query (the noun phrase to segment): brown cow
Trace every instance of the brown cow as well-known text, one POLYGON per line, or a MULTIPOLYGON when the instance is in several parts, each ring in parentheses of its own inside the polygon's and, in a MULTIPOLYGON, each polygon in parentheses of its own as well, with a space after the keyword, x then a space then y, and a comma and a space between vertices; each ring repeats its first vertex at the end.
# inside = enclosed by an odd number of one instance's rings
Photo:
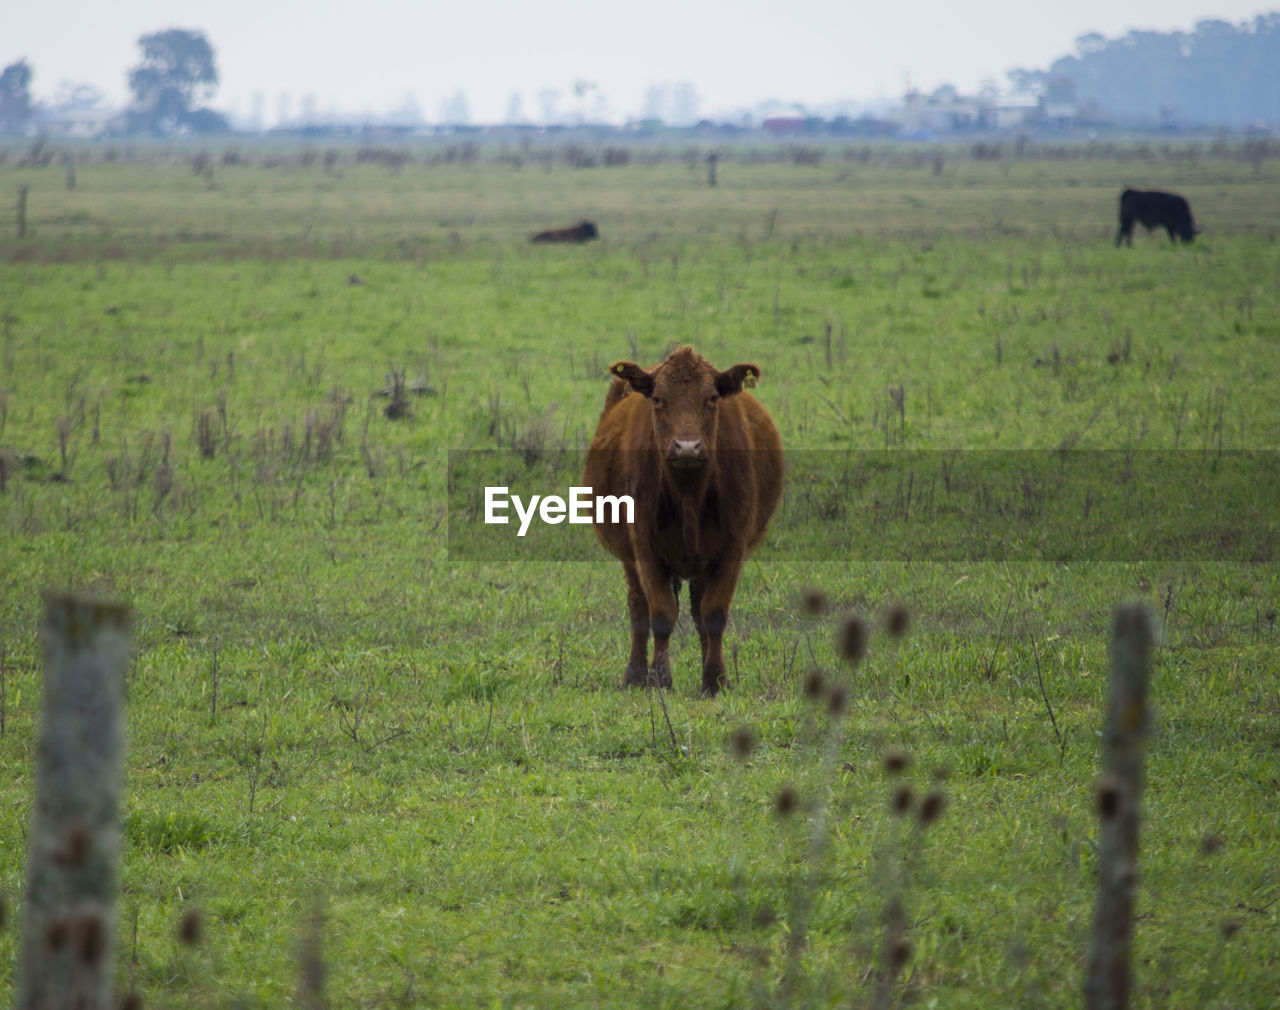
POLYGON ((766 409, 742 387, 754 385, 761 372, 755 364, 739 364, 722 372, 688 347, 682 347, 648 371, 629 361, 612 365, 613 380, 586 461, 583 483, 599 495, 630 495, 635 502, 634 523, 597 523, 594 528, 600 542, 624 563, 631 630, 631 649, 623 684, 671 686, 668 640, 676 624, 681 580, 689 580, 690 607, 702 650, 702 694, 715 695, 727 682, 721 644, 731 602, 745 558, 763 537, 782 493, 783 457, 780 437, 766 409), (650 630, 654 640, 652 664, 646 662, 650 630))
POLYGON ((537 243, 560 242, 580 243, 599 238, 596 225, 592 222, 584 220, 574 227, 556 230, 543 231, 532 236, 530 242, 537 243))

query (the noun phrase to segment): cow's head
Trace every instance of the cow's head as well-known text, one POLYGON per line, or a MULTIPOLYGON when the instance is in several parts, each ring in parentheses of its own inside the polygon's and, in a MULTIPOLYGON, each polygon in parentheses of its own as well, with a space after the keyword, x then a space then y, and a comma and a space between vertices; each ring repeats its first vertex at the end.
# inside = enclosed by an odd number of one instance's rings
POLYGON ((674 468, 691 472, 703 469, 716 445, 719 406, 722 399, 740 393, 744 387, 754 386, 761 373, 756 364, 738 364, 722 372, 689 348, 684 346, 652 369, 646 370, 632 362, 617 362, 610 371, 649 401, 657 444, 668 464, 674 468))
POLYGON ((578 233, 585 239, 594 239, 598 238, 598 233, 596 225, 593 222, 584 220, 577 227, 578 233))

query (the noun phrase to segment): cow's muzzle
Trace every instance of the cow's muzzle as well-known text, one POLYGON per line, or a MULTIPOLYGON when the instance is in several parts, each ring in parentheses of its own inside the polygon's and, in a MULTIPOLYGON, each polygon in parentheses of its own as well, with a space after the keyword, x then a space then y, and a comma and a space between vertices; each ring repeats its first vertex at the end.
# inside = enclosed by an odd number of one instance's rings
POLYGON ((690 440, 674 439, 667 456, 668 462, 679 467, 694 467, 703 465, 706 461, 706 455, 703 441, 699 439, 690 440))

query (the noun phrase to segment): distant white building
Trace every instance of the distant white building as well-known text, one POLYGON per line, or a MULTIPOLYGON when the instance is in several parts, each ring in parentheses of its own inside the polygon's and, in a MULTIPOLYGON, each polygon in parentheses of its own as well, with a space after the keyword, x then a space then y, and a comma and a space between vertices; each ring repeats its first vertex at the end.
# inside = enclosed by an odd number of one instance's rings
POLYGON ((992 110, 992 127, 998 131, 1015 131, 1035 126, 1040 119, 1040 101, 1037 97, 1029 95, 1000 96, 992 110))
POLYGON ((1070 77, 1058 76, 1051 79, 1044 95, 1022 94, 998 95, 994 87, 986 88, 976 96, 962 95, 953 87, 945 85, 926 95, 913 88, 904 95, 903 104, 893 113, 905 136, 930 137, 964 131, 1019 132, 1042 126, 1069 127, 1079 124, 1081 114, 1074 83, 1070 77))
POLYGON ((119 110, 94 107, 93 108, 48 110, 38 109, 32 120, 35 133, 49 136, 95 138, 126 132, 126 114, 119 110))
POLYGON ((977 129, 982 126, 982 111, 978 99, 961 95, 952 86, 942 86, 927 96, 914 89, 906 93, 900 119, 905 130, 909 132, 924 132, 945 133, 977 129))
POLYGON ((1074 125, 1078 117, 1079 109, 1074 82, 1070 77, 1058 75, 1050 78, 1047 89, 1041 101, 1041 119, 1047 126, 1066 127, 1074 125))

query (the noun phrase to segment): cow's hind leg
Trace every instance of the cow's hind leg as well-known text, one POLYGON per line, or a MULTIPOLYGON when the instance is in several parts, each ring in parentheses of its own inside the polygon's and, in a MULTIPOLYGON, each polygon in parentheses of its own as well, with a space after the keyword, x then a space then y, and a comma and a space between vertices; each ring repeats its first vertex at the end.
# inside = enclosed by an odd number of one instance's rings
POLYGON ((649 607, 634 565, 624 562, 624 569, 627 585, 627 601, 631 635, 630 653, 624 677, 624 686, 646 686, 648 679, 648 665, 647 658, 650 624, 649 607))

